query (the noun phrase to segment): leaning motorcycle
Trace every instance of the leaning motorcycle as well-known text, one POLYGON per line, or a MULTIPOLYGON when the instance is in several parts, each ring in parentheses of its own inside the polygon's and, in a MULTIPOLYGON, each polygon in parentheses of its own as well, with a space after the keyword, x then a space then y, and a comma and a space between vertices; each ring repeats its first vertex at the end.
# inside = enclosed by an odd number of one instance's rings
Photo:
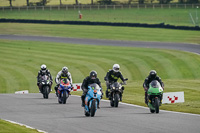
POLYGON ((85 106, 84 110, 85 116, 89 116, 93 117, 94 116, 97 109, 97 105, 100 103, 101 97, 102 96, 101 89, 99 85, 95 83, 91 84, 88 87, 88 91, 85 98, 85 106))
POLYGON ((153 112, 159 113, 159 105, 160 107, 162 103, 163 89, 160 84, 157 80, 153 80, 149 85, 149 88, 147 93, 148 95, 147 99, 148 97, 148 106, 150 110, 151 113, 155 113, 153 112))
POLYGON ((41 84, 42 86, 40 91, 43 95, 43 98, 48 99, 48 96, 51 91, 51 86, 50 77, 46 75, 43 75, 41 78, 41 84))
POLYGON ((58 102, 61 104, 66 104, 66 102, 70 94, 71 89, 72 87, 69 80, 67 79, 62 79, 60 84, 58 88, 58 102))
MULTIPOLYGON (((118 107, 119 100, 120 101, 122 101, 122 95, 124 88, 123 84, 124 85, 123 81, 122 83, 116 82, 113 83, 111 83, 110 87, 110 91, 109 95, 110 103, 111 107, 118 107)), ((126 82, 128 79, 125 79, 126 82)))

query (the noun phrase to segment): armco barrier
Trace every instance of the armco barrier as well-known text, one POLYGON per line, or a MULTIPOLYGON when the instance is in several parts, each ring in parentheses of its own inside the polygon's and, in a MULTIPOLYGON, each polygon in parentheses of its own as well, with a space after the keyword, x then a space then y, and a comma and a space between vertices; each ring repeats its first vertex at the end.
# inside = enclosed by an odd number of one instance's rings
POLYGON ((0 19, 0 23, 28 23, 45 24, 60 24, 77 25, 92 25, 109 26, 117 26, 134 27, 138 27, 155 28, 162 28, 171 29, 188 30, 200 30, 200 27, 198 26, 193 27, 187 26, 180 26, 168 25, 170 24, 165 25, 164 23, 156 24, 151 24, 135 23, 120 23, 104 22, 99 22, 83 21, 61 21, 45 20, 37 20, 21 19, 0 19))

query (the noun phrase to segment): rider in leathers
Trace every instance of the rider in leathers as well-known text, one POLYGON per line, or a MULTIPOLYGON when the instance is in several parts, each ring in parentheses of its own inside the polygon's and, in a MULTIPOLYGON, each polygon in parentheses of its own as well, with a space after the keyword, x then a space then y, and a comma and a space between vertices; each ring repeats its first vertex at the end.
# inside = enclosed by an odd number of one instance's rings
MULTIPOLYGON (((85 105, 85 98, 88 91, 88 85, 95 83, 98 84, 101 89, 100 92, 101 90, 102 96, 103 94, 103 90, 102 89, 100 80, 97 78, 97 72, 93 70, 93 71, 90 72, 90 76, 87 76, 83 81, 82 85, 81 86, 82 91, 83 89, 83 93, 81 97, 82 103, 82 107, 86 106, 85 105)), ((98 109, 99 107, 99 102, 98 104, 98 109)))
POLYGON ((61 79, 65 79, 65 78, 69 80, 72 88, 73 88, 72 81, 72 77, 70 72, 69 72, 67 67, 65 66, 64 66, 61 71, 59 71, 55 79, 56 84, 57 84, 54 89, 55 89, 55 90, 57 97, 58 95, 57 91, 60 84, 61 79))
POLYGON ((41 85, 42 78, 41 80, 42 76, 47 75, 50 79, 50 88, 52 86, 53 82, 53 80, 49 70, 47 69, 45 64, 44 64, 42 65, 41 66, 41 70, 38 71, 37 81, 37 85, 40 91, 41 92, 42 92, 41 88, 42 90, 42 83, 41 85))
POLYGON ((147 97, 147 92, 149 88, 149 84, 154 80, 157 80, 160 84, 163 89, 164 89, 164 85, 160 77, 158 75, 157 77, 157 72, 155 70, 151 70, 148 76, 144 81, 143 86, 145 93, 145 103, 148 104, 147 97))
POLYGON ((124 78, 119 70, 120 68, 119 64, 114 64, 113 67, 113 69, 108 71, 104 79, 106 82, 107 89, 106 92, 106 97, 108 98, 109 97, 109 93, 110 85, 115 82, 118 82, 116 81, 120 78, 124 83, 125 85, 126 83, 126 82, 124 78))

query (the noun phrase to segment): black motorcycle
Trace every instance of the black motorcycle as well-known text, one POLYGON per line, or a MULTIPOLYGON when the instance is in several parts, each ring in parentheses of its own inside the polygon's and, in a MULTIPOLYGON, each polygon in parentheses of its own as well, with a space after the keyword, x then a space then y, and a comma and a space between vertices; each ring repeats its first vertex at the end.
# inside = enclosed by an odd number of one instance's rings
POLYGON ((50 77, 46 75, 43 75, 41 78, 41 83, 42 87, 40 88, 43 88, 39 91, 43 94, 43 98, 45 99, 48 99, 48 96, 51 91, 51 84, 50 77))
MULTIPOLYGON (((109 98, 111 107, 118 107, 119 100, 120 101, 122 101, 122 95, 124 88, 124 83, 114 82, 115 83, 111 83, 110 88, 109 98)), ((128 79, 125 79, 126 82, 128 79)))

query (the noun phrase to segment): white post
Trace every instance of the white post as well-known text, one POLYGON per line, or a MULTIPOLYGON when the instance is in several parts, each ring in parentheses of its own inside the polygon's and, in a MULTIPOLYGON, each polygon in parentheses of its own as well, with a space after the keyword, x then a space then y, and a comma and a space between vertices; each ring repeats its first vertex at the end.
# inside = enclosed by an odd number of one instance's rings
POLYGON ((66 10, 68 10, 68 6, 66 4, 66 10))
POLYGON ((196 12, 196 24, 198 27, 198 17, 197 10, 199 7, 197 5, 196 12))

